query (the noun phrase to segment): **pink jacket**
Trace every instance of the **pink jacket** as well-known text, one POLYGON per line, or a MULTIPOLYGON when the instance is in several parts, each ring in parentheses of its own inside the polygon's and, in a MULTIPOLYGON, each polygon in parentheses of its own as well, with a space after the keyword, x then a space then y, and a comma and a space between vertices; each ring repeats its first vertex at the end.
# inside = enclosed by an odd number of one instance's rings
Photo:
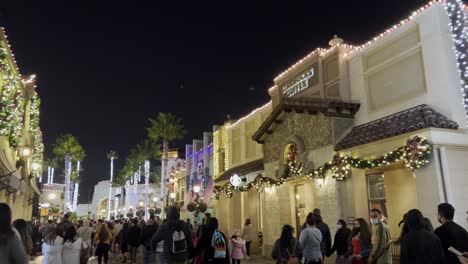
POLYGON ((243 240, 241 240, 231 239, 228 244, 228 248, 230 255, 231 258, 234 259, 240 260, 244 258, 244 255, 246 251, 245 241, 243 240))

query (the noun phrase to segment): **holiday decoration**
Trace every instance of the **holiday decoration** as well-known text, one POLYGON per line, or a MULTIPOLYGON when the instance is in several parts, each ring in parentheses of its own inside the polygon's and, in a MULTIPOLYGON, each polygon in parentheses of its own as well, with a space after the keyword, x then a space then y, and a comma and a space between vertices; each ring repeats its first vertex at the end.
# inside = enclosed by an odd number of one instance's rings
POLYGON ((445 5, 446 10, 449 18, 450 23, 449 24, 451 28, 454 45, 454 51, 456 56, 461 82, 461 89, 463 96, 462 102, 464 106, 467 117, 468 118, 468 60, 467 56, 468 50, 468 18, 464 10, 465 6, 461 0, 446 0, 445 5))
POLYGON ((202 202, 198 204, 198 210, 202 213, 206 212, 206 211, 208 207, 206 203, 202 202))
POLYGON ((190 212, 194 212, 197 206, 197 204, 196 204, 192 202, 187 205, 187 210, 190 212))
POLYGON ((161 214, 162 211, 161 208, 156 208, 155 213, 157 214, 161 214))
POLYGON ((250 183, 236 187, 229 182, 221 186, 214 185, 212 197, 219 200, 221 193, 225 193, 226 197, 231 198, 234 191, 238 191, 242 192, 247 191, 251 188, 255 188, 259 192, 265 191, 265 189, 282 185, 284 182, 293 177, 306 177, 310 179, 324 179, 327 173, 331 172, 332 177, 339 181, 345 180, 350 172, 351 168, 360 169, 371 169, 393 164, 401 161, 405 166, 413 172, 428 163, 432 155, 432 147, 427 140, 416 135, 415 137, 408 139, 406 145, 399 148, 382 156, 377 157, 373 159, 365 159, 353 158, 348 156, 344 156, 338 153, 328 162, 314 170, 306 173, 299 172, 303 169, 292 170, 291 167, 298 168, 291 165, 293 162, 288 154, 289 173, 285 173, 281 178, 275 179, 259 175, 250 183))

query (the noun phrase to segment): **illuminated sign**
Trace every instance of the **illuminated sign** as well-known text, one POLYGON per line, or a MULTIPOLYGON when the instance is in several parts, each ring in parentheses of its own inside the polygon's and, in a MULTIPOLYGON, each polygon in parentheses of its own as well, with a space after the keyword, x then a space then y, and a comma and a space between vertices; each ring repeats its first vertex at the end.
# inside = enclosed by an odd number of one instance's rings
POLYGON ((242 181, 243 181, 241 177, 239 175, 235 174, 230 177, 230 183, 235 187, 239 186, 240 184, 241 186, 242 181))
POLYGON ((291 97, 307 88, 308 88, 317 83, 318 79, 316 75, 316 64, 315 64, 294 78, 292 80, 281 86, 282 93, 288 97, 291 97))

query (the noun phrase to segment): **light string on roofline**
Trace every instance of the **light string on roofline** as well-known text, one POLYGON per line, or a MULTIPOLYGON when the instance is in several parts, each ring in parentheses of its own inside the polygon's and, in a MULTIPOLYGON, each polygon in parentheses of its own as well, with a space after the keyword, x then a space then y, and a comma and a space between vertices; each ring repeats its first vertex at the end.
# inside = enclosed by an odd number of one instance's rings
MULTIPOLYGON (((314 50, 310 53, 298 61, 293 65, 286 70, 279 74, 274 80, 276 82, 289 73, 302 65, 305 61, 314 56, 324 56, 328 54, 336 48, 341 47, 345 47, 351 49, 345 53, 345 56, 349 56, 359 51, 361 51, 380 39, 392 32, 399 27, 407 23, 413 19, 419 14, 436 3, 440 2, 444 3, 446 0, 439 0, 437 1, 431 1, 427 3, 427 4, 416 10, 408 17, 402 20, 398 23, 394 25, 372 39, 362 45, 356 46, 351 45, 347 44, 339 44, 333 47, 327 49, 323 48, 318 48, 314 50)), ((452 0, 456 2, 460 2, 462 8, 468 8, 459 0, 452 0)), ((273 86, 268 90, 272 90, 275 86, 273 86)))
POLYGON ((269 102, 262 106, 254 110, 249 114, 241 118, 232 124, 228 125, 228 128, 231 128, 237 125, 244 120, 247 119, 252 116, 258 112, 263 110, 268 107, 271 106, 272 101, 269 101, 269 102))
POLYGON ((461 89, 463 96, 462 102, 465 110, 465 114, 467 118, 467 127, 468 125, 468 60, 467 56, 468 48, 468 33, 467 16, 464 10, 466 7, 461 0, 447 0, 445 3, 445 9, 447 12, 449 19, 449 25, 451 29, 454 46, 453 48, 456 56, 457 61, 457 65, 460 77, 461 89))

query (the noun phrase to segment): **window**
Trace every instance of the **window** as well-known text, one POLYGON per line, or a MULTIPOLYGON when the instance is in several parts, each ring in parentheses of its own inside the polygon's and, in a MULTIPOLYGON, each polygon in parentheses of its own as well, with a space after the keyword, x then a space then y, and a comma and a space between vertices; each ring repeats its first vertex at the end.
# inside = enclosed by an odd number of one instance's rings
POLYGON ((384 179, 384 173, 379 173, 377 174, 371 174, 367 175, 367 185, 369 205, 370 210, 375 208, 380 210, 385 217, 388 217, 387 213, 386 202, 386 195, 384 179))

